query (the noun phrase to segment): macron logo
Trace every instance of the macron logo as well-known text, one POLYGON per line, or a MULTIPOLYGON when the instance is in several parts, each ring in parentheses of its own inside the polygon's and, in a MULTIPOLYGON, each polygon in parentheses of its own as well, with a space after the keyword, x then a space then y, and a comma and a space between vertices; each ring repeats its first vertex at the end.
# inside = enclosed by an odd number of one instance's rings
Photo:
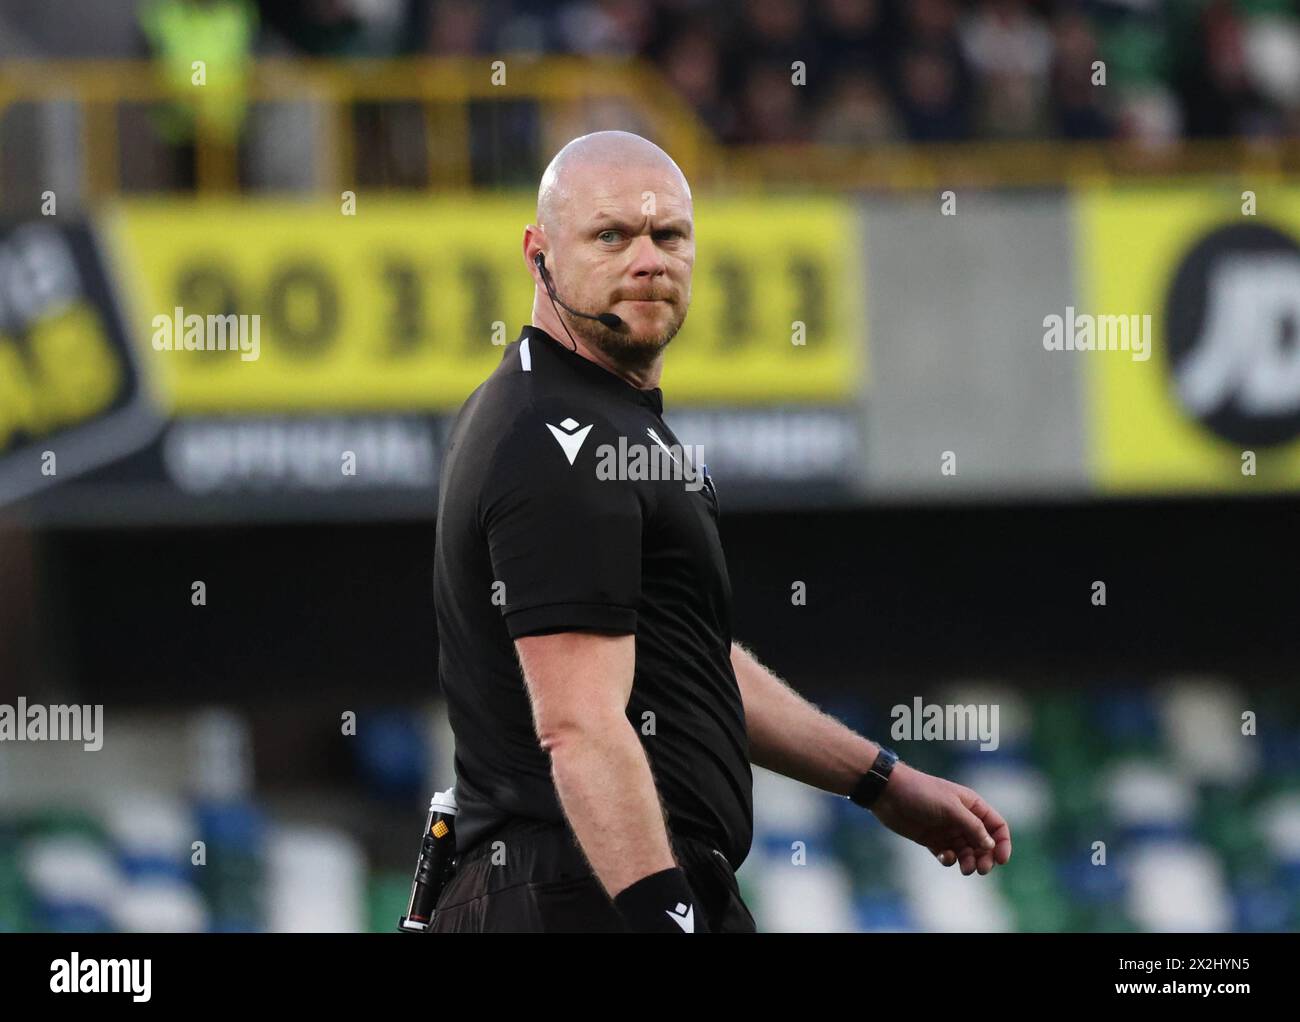
POLYGON ((689 907, 684 904, 679 902, 674 910, 664 910, 681 928, 686 933, 694 933, 694 919, 693 906, 689 907))
POLYGON ((590 424, 578 430, 579 423, 571 418, 565 418, 558 427, 547 423, 547 427, 560 445, 564 452, 570 465, 574 464, 576 457, 592 426, 590 424))
POLYGON ((676 456, 658 435, 652 427, 647 427, 647 432, 651 439, 667 453, 674 463, 680 464, 676 456))

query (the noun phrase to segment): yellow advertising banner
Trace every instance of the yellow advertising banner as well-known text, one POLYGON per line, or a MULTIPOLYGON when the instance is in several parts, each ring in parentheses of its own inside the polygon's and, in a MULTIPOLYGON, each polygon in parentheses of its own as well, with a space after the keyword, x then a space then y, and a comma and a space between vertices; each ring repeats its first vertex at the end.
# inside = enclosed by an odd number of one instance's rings
MULTIPOLYGON (((523 229, 534 217, 532 196, 464 196, 403 200, 359 198, 352 214, 340 204, 248 199, 209 201, 143 199, 122 201, 102 219, 125 300, 127 322, 156 391, 169 409, 181 415, 229 412, 440 411, 455 409, 493 369, 532 313, 533 285, 521 254, 523 229), (186 334, 199 323, 219 349, 186 342, 186 334)), ((745 404, 790 401, 836 402, 850 399, 860 387, 865 318, 862 310, 863 264, 859 219, 845 199, 698 199, 693 300, 685 325, 670 346, 662 384, 667 403, 745 404)))
POLYGON ((1190 491, 1259 492, 1300 487, 1300 190, 1150 188, 1086 190, 1075 198, 1080 301, 1075 332, 1108 319, 1134 334, 1128 350, 1094 350, 1084 356, 1091 474, 1105 491, 1190 491), (1149 346, 1144 357, 1138 346, 1143 338, 1149 346))

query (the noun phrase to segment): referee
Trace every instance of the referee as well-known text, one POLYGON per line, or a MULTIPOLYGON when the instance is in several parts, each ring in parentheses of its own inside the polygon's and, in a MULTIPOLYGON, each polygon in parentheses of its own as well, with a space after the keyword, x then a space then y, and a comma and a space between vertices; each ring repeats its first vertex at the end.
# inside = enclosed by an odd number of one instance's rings
POLYGON ((433 932, 755 932, 734 876, 752 843, 752 763, 866 805, 891 829, 928 847, 943 864, 985 874, 1011 856, 1008 824, 972 790, 910 768, 798 696, 731 637, 731 589, 718 530, 718 498, 703 466, 693 466, 663 416, 660 382, 665 350, 688 314, 695 249, 692 195, 682 172, 662 149, 636 134, 604 130, 572 140, 554 157, 540 182, 536 222, 523 231, 523 257, 536 285, 531 321, 457 415, 441 477, 435 553, 435 591, 440 679, 455 740, 458 864, 439 901, 433 932), (689 480, 599 470, 621 440, 622 450, 662 448, 689 480))

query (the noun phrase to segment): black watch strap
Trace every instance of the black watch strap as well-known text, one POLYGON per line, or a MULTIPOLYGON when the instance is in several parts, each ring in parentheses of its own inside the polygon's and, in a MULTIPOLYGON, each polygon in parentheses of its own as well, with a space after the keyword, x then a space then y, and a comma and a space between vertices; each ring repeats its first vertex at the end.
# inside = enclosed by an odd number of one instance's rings
POLYGON ((897 753, 880 744, 878 754, 870 770, 864 774, 855 788, 847 797, 857 805, 869 809, 877 799, 883 790, 898 759, 897 753))

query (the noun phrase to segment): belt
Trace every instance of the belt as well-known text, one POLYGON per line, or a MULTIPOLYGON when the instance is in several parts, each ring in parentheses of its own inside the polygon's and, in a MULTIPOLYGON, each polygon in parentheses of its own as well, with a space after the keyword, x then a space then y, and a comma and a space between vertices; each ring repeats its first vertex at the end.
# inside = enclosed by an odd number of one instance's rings
MULTIPOLYGON (((566 832, 573 844, 580 848, 580 844, 568 823, 522 817, 518 817, 508 821, 480 839, 469 849, 457 855, 457 864, 471 863, 489 854, 494 843, 506 836, 523 837, 531 832, 552 837, 555 831, 566 832)), ((686 844, 699 852, 714 855, 731 869, 730 863, 726 856, 711 839, 692 833, 678 832, 669 832, 670 844, 676 849, 686 844)))

